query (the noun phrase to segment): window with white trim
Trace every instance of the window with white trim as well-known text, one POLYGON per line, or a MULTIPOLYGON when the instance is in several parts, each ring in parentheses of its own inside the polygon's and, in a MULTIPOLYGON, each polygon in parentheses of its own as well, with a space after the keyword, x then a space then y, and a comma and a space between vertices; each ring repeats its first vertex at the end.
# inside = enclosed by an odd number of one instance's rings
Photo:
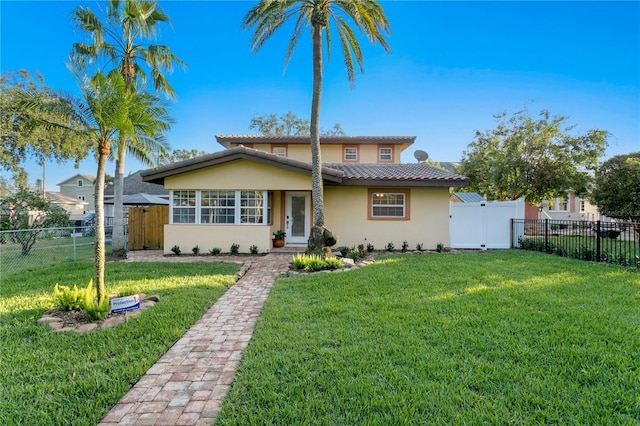
POLYGON ((172 223, 196 223, 196 191, 190 190, 192 191, 173 191, 172 196, 172 223))
POLYGON ((358 159, 358 151, 357 147, 347 147, 345 148, 344 149, 344 161, 357 161, 358 159))
POLYGON ((383 161, 387 162, 388 161, 393 161, 393 152, 392 148, 379 148, 379 161, 383 161))
POLYGON ((265 198, 265 194, 261 191, 240 191, 240 223, 263 224, 264 212, 264 204, 263 199, 265 198))
POLYGON ((201 191, 200 214, 200 223, 207 224, 225 224, 234 223, 235 217, 235 191, 201 191))
POLYGON ((80 187, 84 186, 83 185, 83 180, 79 179, 77 182, 77 186, 80 187))
POLYGON ((405 193, 395 193, 373 192, 371 195, 371 218, 404 218, 406 209, 406 200, 405 193))
POLYGON ((267 191, 241 191, 193 190, 189 191, 179 190, 172 192, 171 211, 172 224, 268 224, 270 219, 269 195, 267 191))
POLYGON ((273 154, 280 157, 287 157, 287 148, 283 146, 275 146, 277 147, 272 147, 272 154, 273 154))

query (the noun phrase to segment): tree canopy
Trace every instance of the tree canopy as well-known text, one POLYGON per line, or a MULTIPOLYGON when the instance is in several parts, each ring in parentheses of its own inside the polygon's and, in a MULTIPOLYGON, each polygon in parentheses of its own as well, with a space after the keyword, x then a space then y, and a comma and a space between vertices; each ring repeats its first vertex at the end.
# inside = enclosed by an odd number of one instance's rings
POLYGON ((207 152, 196 149, 176 149, 168 152, 164 155, 159 156, 158 161, 158 166, 160 166, 182 161, 202 156, 208 154, 207 152))
POLYGON ((21 252, 24 256, 28 254, 37 240, 37 236, 47 228, 54 227, 62 227, 69 226, 69 212, 59 206, 52 205, 49 201, 43 198, 38 194, 29 190, 24 189, 19 191, 14 195, 4 198, 0 202, 0 230, 10 230, 15 231, 11 236, 15 241, 21 244, 21 252))
POLYGON ((60 162, 72 159, 77 164, 88 155, 90 147, 84 139, 66 125, 59 125, 65 120, 55 109, 35 110, 28 107, 28 102, 36 98, 43 102, 56 103, 58 96, 55 91, 44 84, 44 78, 39 74, 31 74, 27 71, 21 70, 17 72, 8 72, 0 76, 0 167, 14 175, 14 180, 22 187, 26 182, 26 173, 22 165, 28 158, 35 158, 40 162, 50 159, 60 162))
POLYGON ((600 213, 613 218, 625 220, 640 221, 640 151, 628 154, 615 156, 604 162, 598 167, 595 176, 594 186, 592 190, 590 199, 597 206, 600 213))
MULTIPOLYGON (((248 129, 257 131, 261 134, 267 136, 309 136, 310 132, 310 121, 300 118, 290 111, 285 114, 279 115, 275 114, 253 115, 248 129)), ((340 124, 336 123, 333 127, 327 130, 323 129, 319 132, 324 136, 342 136, 346 135, 340 124)))
POLYGON ((567 191, 573 191, 580 196, 586 193, 592 181, 598 158, 602 155, 607 144, 608 131, 592 129, 583 135, 573 135, 574 126, 567 123, 569 117, 558 115, 552 115, 543 109, 535 119, 526 109, 508 117, 506 112, 495 116, 498 124, 495 129, 476 132, 474 141, 469 144, 460 163, 459 172, 470 179, 469 190, 479 192, 491 200, 516 200, 524 196, 528 203, 538 204, 545 200, 560 196, 565 196, 567 191))

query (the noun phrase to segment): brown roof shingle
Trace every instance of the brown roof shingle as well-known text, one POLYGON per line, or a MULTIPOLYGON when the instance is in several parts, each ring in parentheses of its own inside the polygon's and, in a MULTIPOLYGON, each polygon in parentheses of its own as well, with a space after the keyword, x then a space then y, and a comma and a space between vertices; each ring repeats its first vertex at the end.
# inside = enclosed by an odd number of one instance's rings
POLYGON ((421 163, 387 164, 359 164, 331 163, 324 166, 344 172, 343 184, 352 185, 394 185, 423 186, 466 186, 468 183, 468 178, 421 163))
MULTIPOLYGON (((393 164, 359 164, 325 163, 322 168, 323 178, 328 184, 343 185, 412 186, 435 186, 458 187, 467 186, 468 178, 433 167, 423 163, 393 164)), ((312 172, 310 163, 282 157, 266 152, 246 147, 241 145, 227 150, 144 171, 141 174, 143 181, 163 184, 165 178, 241 159, 256 161, 287 169, 309 174, 312 172)))

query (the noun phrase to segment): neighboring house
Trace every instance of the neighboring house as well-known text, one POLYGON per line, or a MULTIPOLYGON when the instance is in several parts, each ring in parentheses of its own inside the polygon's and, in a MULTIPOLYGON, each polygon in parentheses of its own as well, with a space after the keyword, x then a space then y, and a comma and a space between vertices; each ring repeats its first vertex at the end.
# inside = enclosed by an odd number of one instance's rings
POLYGON ((525 219, 542 219, 565 220, 582 220, 591 221, 600 220, 601 217, 596 206, 590 203, 587 199, 576 196, 574 192, 569 192, 567 197, 557 198, 542 202, 540 206, 535 206, 527 203, 525 210, 525 219))
MULTIPOLYGON (((164 226, 164 250, 167 254, 175 244, 187 252, 197 245, 202 251, 217 247, 227 251, 232 244, 240 244, 240 252, 246 252, 255 244, 262 253, 271 250, 273 232, 280 229, 286 232, 285 245, 305 247, 313 221, 311 189, 311 155, 308 137, 216 136, 217 141, 227 150, 141 172, 144 181, 163 185, 170 193, 169 224, 164 226)), ((360 244, 373 244, 376 249, 383 249, 389 242, 399 248, 405 240, 412 247, 419 243, 432 250, 440 243, 449 244, 449 188, 467 186, 467 178, 422 163, 400 164, 400 154, 414 142, 415 137, 321 137, 323 168, 325 225, 339 235, 338 246, 352 246, 360 244)))
POLYGON ((477 193, 473 192, 467 192, 469 193, 461 192, 453 192, 450 197, 450 202, 464 202, 469 203, 482 202, 486 201, 484 197, 477 193))
POLYGON ((84 214, 86 214, 89 203, 78 198, 60 193, 61 192, 53 192, 45 191, 45 198, 53 204, 62 207, 70 213, 70 220, 78 220, 82 218, 84 214))
MULTIPOLYGON (((123 196, 141 194, 146 194, 159 197, 168 201, 169 199, 169 191, 161 185, 147 182, 144 182, 141 176, 142 169, 124 178, 123 192, 123 196)), ((105 217, 113 217, 114 207, 114 185, 110 185, 105 188, 104 195, 104 201, 105 217)), ((123 207, 126 215, 129 206, 125 205, 123 207)))
POLYGON ((76 174, 76 175, 57 184, 59 186, 61 194, 75 198, 86 202, 85 208, 79 213, 84 214, 95 211, 94 205, 96 176, 81 174, 76 174))

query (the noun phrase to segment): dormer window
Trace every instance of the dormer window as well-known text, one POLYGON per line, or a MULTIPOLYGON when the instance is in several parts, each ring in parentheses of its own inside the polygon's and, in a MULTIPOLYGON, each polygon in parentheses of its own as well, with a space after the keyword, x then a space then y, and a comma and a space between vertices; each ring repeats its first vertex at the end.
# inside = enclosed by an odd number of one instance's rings
POLYGON ((344 150, 344 155, 343 157, 345 162, 357 162, 358 160, 358 148, 356 147, 345 147, 344 150))

